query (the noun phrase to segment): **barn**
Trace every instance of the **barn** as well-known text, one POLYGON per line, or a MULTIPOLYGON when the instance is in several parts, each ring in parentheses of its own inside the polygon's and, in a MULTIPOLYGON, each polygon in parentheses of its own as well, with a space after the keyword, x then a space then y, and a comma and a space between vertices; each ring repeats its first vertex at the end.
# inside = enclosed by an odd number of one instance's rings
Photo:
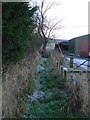
POLYGON ((88 35, 85 35, 71 39, 70 41, 69 39, 68 52, 70 53, 77 56, 84 57, 89 57, 90 47, 90 34, 86 34, 88 35))

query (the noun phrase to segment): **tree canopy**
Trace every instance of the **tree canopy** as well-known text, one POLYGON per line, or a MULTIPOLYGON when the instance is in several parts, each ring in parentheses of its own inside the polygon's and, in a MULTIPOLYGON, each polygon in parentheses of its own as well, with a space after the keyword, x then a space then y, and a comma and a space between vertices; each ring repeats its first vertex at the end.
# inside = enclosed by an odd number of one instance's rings
POLYGON ((32 34, 36 26, 34 21, 33 16, 37 8, 36 7, 32 7, 32 6, 25 2, 8 2, 4 3, 3 1, 2 6, 2 51, 3 57, 2 55, 3 64, 12 62, 16 61, 24 56, 24 55, 27 50, 29 46, 30 48, 30 43, 32 40, 32 34))

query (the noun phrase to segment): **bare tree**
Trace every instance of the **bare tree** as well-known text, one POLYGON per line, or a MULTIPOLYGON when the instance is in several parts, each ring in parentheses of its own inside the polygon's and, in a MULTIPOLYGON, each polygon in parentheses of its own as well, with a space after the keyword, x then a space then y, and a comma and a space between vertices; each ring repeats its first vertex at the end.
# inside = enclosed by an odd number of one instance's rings
MULTIPOLYGON (((46 15, 46 14, 54 5, 58 5, 53 2, 51 2, 46 5, 46 4, 45 0, 42 0, 39 6, 38 5, 38 10, 35 17, 37 24, 37 31, 39 35, 43 40, 44 41, 43 48, 44 53, 46 49, 46 45, 49 39, 55 37, 54 31, 55 32, 57 30, 61 29, 62 25, 61 27, 61 22, 62 20, 61 19, 57 21, 56 19, 51 20, 53 19, 49 20, 48 19, 46 15)), ((37 6, 37 3, 36 4, 37 6)))

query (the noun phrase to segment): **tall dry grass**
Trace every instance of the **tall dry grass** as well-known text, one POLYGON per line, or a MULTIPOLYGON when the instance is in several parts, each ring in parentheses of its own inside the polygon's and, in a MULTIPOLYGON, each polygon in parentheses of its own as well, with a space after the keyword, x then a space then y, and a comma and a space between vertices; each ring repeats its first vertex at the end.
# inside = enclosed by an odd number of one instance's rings
POLYGON ((19 61, 15 64, 8 67, 7 71, 5 71, 2 75, 2 101, 3 99, 2 106, 2 114, 3 118, 14 118, 19 117, 20 113, 22 113, 23 112, 26 105, 25 103, 26 103, 27 98, 28 94, 31 95, 34 89, 35 70, 37 65, 39 62, 40 56, 38 52, 32 52, 34 53, 29 53, 24 59, 19 61))

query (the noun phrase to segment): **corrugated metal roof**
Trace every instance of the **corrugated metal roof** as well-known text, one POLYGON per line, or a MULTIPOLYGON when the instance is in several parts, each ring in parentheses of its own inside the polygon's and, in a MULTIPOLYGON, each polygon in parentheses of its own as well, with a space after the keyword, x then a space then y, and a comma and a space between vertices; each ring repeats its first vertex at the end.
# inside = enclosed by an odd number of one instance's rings
POLYGON ((49 39, 49 41, 47 42, 51 43, 55 43, 67 41, 69 40, 61 39, 49 39))

